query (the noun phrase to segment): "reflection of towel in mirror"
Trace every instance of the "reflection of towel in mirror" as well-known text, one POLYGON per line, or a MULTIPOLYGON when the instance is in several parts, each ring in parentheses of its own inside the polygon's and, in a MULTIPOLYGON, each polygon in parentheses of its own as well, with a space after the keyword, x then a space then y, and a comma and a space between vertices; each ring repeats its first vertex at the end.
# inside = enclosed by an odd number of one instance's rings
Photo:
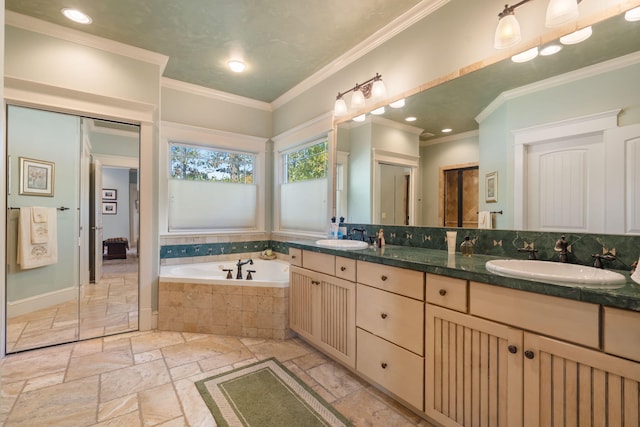
POLYGON ((57 225, 56 221, 57 212, 56 208, 46 208, 47 228, 48 237, 46 242, 42 243, 32 243, 32 238, 31 234, 32 216, 31 208, 21 208, 20 213, 18 227, 17 258, 17 262, 22 269, 29 269, 57 263, 57 225))
POLYGON ((48 212, 49 208, 41 207, 31 207, 31 243, 34 244, 46 243, 49 239, 49 235, 48 212))
POLYGON ((478 214, 478 228, 481 229, 491 229, 493 228, 492 221, 492 216, 490 212, 488 211, 480 211, 478 214))

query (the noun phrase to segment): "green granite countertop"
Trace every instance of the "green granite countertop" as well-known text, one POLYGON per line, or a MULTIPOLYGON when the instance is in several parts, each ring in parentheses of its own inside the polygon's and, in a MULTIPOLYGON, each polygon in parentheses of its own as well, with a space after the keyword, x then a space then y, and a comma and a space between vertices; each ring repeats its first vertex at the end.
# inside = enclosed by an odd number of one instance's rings
POLYGON ((640 285, 631 280, 628 271, 613 270, 624 275, 628 279, 626 284, 622 287, 614 289, 603 289, 580 287, 572 287, 500 276, 486 270, 485 263, 490 260, 503 258, 476 254, 471 257, 464 257, 460 253, 450 256, 446 251, 402 246, 386 245, 382 248, 370 248, 358 250, 346 250, 332 249, 316 245, 314 241, 296 240, 287 243, 291 247, 335 255, 358 260, 394 266, 436 274, 454 277, 521 290, 593 303, 630 310, 640 311, 640 285))

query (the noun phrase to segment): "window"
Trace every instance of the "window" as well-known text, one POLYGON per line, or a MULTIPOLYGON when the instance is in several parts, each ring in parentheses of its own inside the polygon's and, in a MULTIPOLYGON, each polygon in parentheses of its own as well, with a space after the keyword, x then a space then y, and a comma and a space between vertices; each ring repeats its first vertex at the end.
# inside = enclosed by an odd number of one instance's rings
POLYGON ((328 165, 328 146, 327 139, 285 154, 284 155, 285 174, 284 183, 290 183, 312 179, 321 179, 327 177, 328 165))
POLYGON ((225 151, 217 151, 213 149, 171 143, 170 148, 170 177, 174 179, 197 181, 236 183, 248 184, 253 182, 253 175, 255 155, 243 153, 236 153, 225 151))
POLYGON ((325 232, 328 212, 328 142, 327 137, 282 153, 282 182, 280 186, 280 229, 285 231, 308 232, 316 233, 325 232))
POLYGON ((168 219, 169 231, 236 230, 255 230, 258 226, 258 189, 254 182, 255 167, 257 154, 252 153, 227 151, 223 149, 169 142, 169 146, 168 219))

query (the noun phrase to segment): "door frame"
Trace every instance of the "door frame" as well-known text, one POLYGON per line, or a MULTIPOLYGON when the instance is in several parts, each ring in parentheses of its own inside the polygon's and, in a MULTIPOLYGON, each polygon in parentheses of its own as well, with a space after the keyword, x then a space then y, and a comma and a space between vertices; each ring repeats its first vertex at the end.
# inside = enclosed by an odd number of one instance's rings
MULTIPOLYGON (((140 126, 139 178, 140 186, 140 215, 150 219, 140 223, 140 245, 139 268, 139 330, 143 331, 152 329, 154 321, 152 307, 152 291, 153 277, 157 278, 159 267, 159 252, 157 230, 157 202, 154 198, 153 183, 156 169, 157 149, 153 149, 157 138, 157 124, 158 110, 157 105, 94 94, 11 77, 5 77, 4 98, 4 112, 8 104, 41 109, 133 124, 140 126)), ((0 358, 5 356, 5 338, 6 322, 4 314, 4 306, 6 299, 5 289, 6 285, 4 275, 0 279, 1 304, 0 329, 2 338, 0 342, 0 358)), ((6 224, 6 209, 1 209, 0 218, 6 224)), ((0 246, 0 257, 6 260, 6 249, 0 246)), ((6 158, 6 151, 3 145, 3 158, 6 158)), ((2 206, 6 206, 6 201, 3 196, 2 206)))
POLYGON ((419 163, 419 157, 397 153, 388 152, 383 150, 378 150, 374 148, 372 151, 372 166, 371 170, 372 194, 371 218, 375 219, 380 217, 380 203, 378 195, 378 177, 380 164, 388 164, 396 166, 406 167, 410 169, 409 178, 410 192, 409 208, 408 212, 409 218, 409 225, 415 225, 416 218, 417 194, 417 174, 419 163))

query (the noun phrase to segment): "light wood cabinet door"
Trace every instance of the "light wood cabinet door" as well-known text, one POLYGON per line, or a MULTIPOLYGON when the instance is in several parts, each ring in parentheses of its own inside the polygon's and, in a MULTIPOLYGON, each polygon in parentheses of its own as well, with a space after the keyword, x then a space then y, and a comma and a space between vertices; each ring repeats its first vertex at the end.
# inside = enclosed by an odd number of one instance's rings
POLYGON ((290 310, 290 328, 305 338, 310 342, 350 367, 355 367, 355 283, 297 267, 290 266, 290 288, 289 292, 290 310))
POLYGON ((432 305, 426 304, 425 357, 425 413, 443 426, 460 426, 517 427, 522 426, 522 334, 521 330, 432 305))
POLYGON ((524 427, 553 426, 604 426, 637 427, 639 423, 640 364, 600 352, 525 332, 524 337, 524 427))

